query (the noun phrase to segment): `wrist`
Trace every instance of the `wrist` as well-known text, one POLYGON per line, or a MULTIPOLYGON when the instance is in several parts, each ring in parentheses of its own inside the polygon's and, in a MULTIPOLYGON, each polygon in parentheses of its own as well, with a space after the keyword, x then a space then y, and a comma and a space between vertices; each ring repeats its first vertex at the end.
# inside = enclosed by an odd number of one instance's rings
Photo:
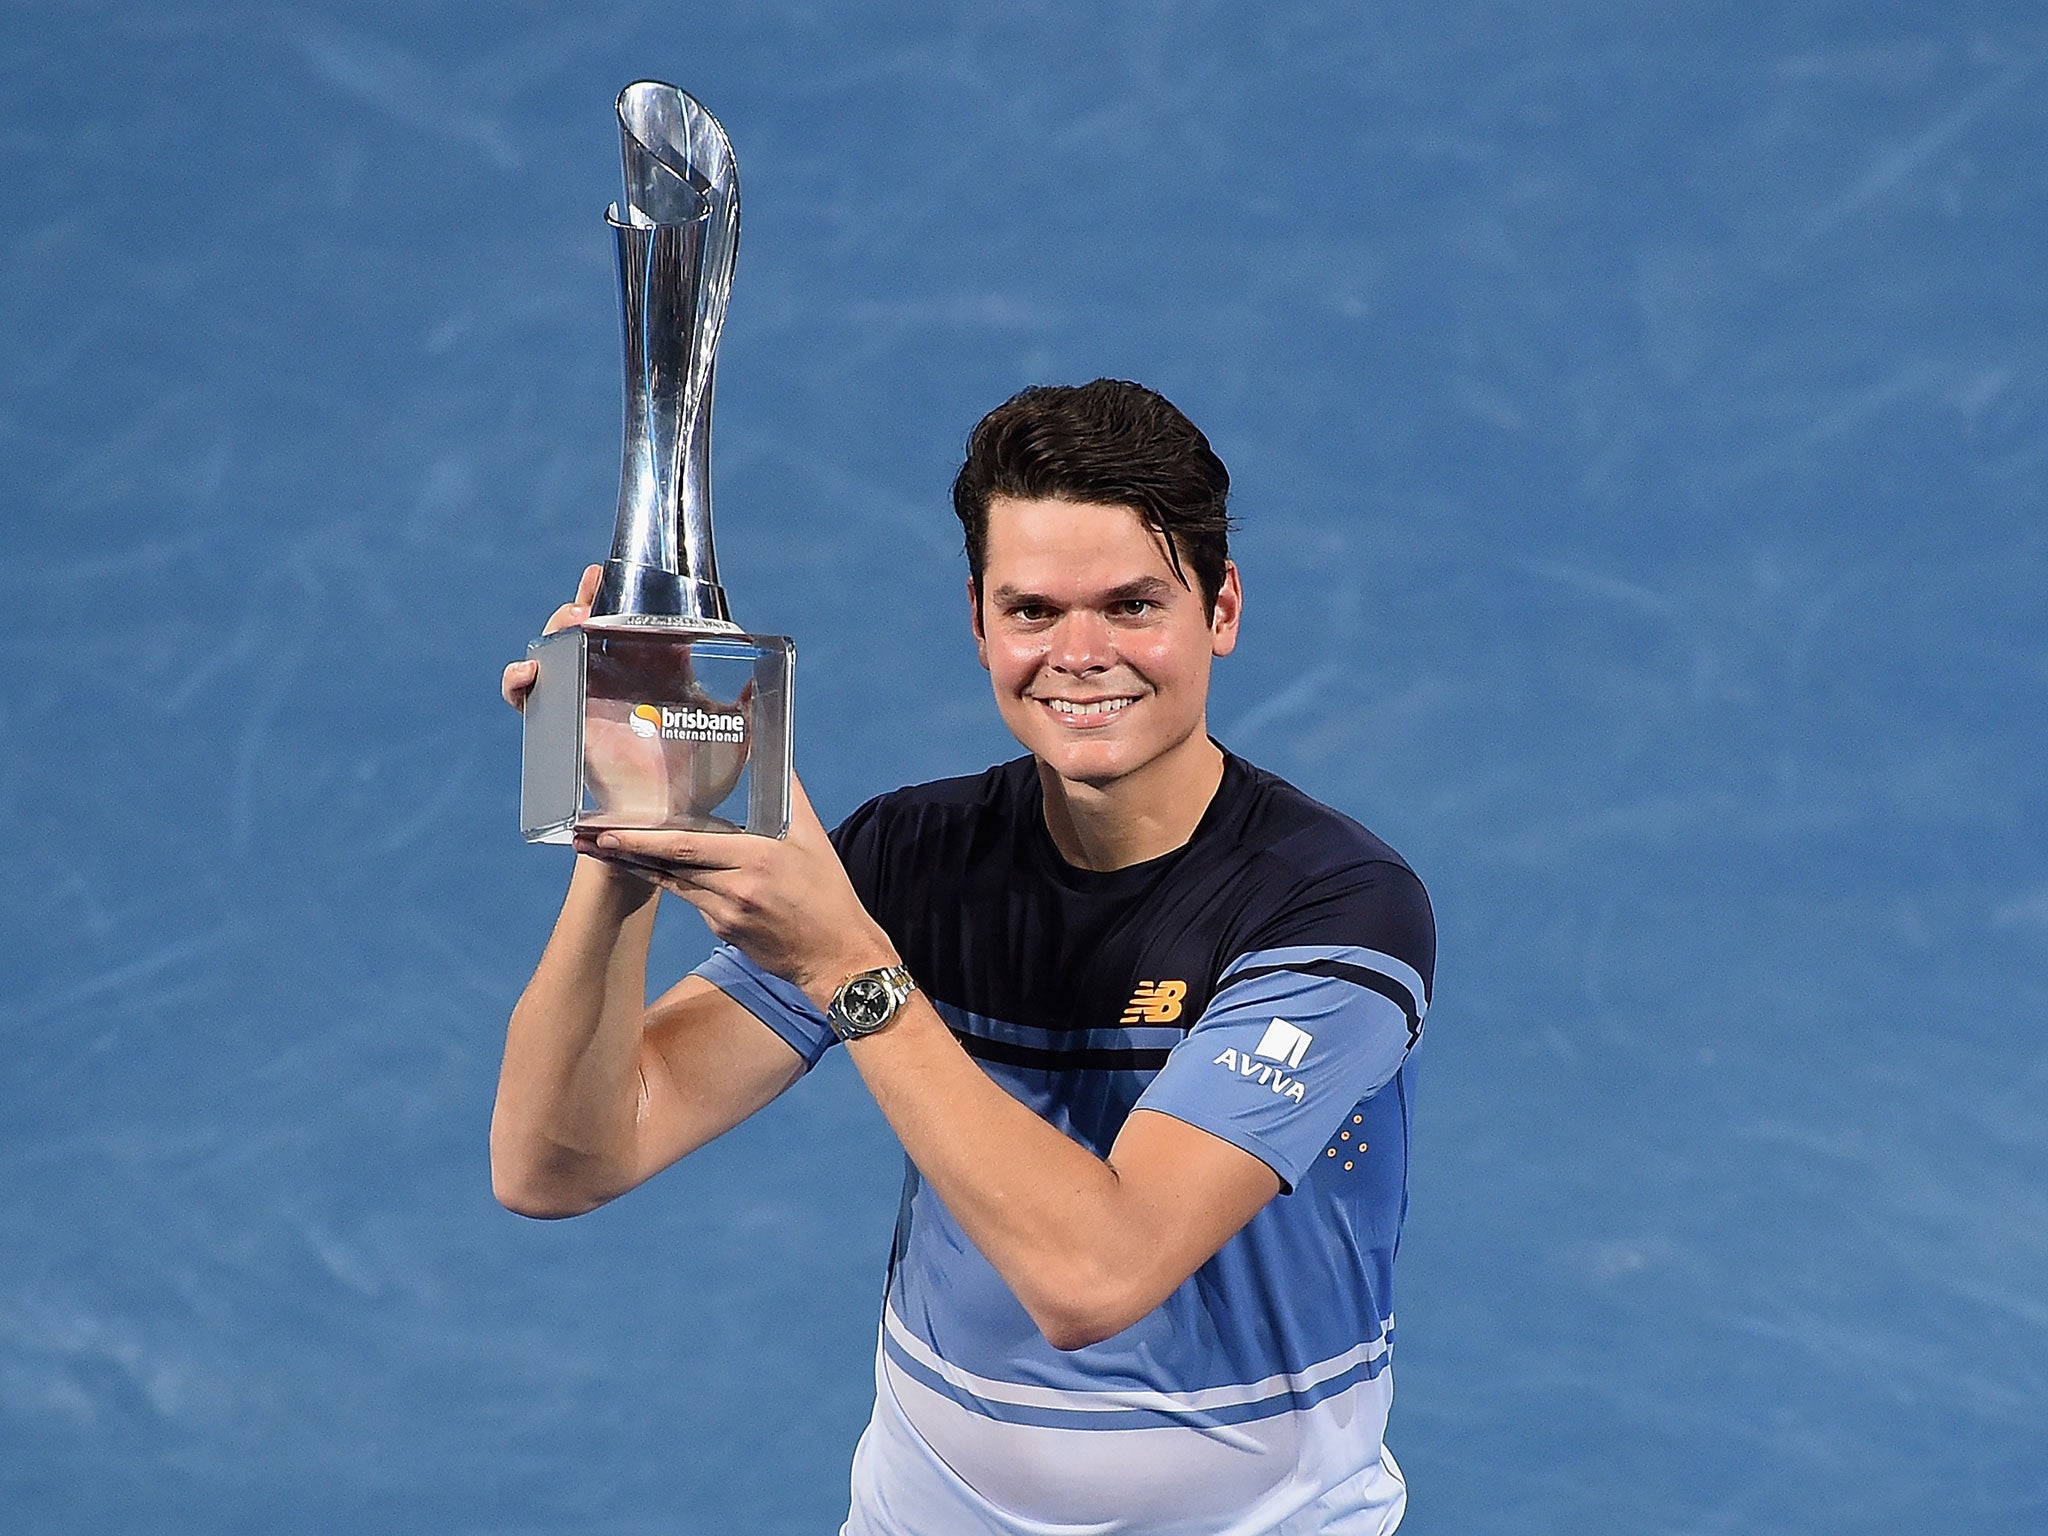
POLYGON ((882 937, 876 942, 838 951, 809 968, 799 984, 807 997, 822 1011, 827 1011, 838 990, 850 977, 864 972, 899 966, 901 961, 893 945, 882 937))
POLYGON ((856 972, 840 985, 826 1010, 828 1024, 841 1042, 849 1043, 868 1038, 889 1026, 918 987, 908 970, 898 965, 866 969, 856 972))
POLYGON ((598 901, 614 909, 622 916, 630 915, 658 896, 660 887, 637 872, 614 862, 579 852, 572 871, 572 886, 581 885, 598 901))

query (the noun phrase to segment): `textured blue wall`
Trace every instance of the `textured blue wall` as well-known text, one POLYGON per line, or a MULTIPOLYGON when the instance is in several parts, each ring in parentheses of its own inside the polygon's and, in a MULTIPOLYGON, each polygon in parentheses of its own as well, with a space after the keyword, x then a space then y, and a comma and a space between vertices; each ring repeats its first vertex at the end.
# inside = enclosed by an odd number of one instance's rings
MULTIPOLYGON (((641 75, 682 83, 722 116, 741 158, 747 217, 718 401, 719 552, 743 622, 800 639, 800 767, 823 811, 1009 752, 970 654, 946 484, 971 421, 1022 383, 1121 374, 1157 384, 1206 426, 1236 475, 1248 636, 1218 680, 1218 734, 1386 835, 1430 880, 1443 929, 1401 1292, 1401 1393, 1392 1428, 1421 1533, 2035 1533, 2048 1524, 2048 768, 2048 300, 2048 29, 2038 5, 1487 3, 201 6, 118 1, 9 8, 0 30, 0 732, 0 1527, 30 1532, 813 1532, 833 1528, 860 1422, 899 1154, 841 1062, 686 1168, 577 1223, 528 1225, 491 1204, 483 1144, 502 1022, 549 927, 566 860, 516 841, 516 727, 495 678, 608 538, 619 432, 616 314, 603 212, 617 173, 611 95, 641 75)), ((705 947, 681 912, 660 939, 668 972, 705 947)))

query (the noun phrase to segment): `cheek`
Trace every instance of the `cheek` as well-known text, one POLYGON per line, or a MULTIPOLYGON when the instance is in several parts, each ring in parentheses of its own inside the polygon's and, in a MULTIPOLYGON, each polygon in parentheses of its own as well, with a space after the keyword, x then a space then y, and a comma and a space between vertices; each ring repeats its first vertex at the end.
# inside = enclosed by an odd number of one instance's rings
POLYGON ((1198 658, 1181 637, 1152 633, 1125 637, 1119 648, 1123 661, 1156 687, 1184 679, 1195 671, 1198 658))
POLYGON ((1042 647, 1029 643, 1006 642, 997 637, 989 637, 984 649, 984 661, 998 690, 1008 692, 1017 690, 1028 684, 1036 674, 1043 651, 1042 647))

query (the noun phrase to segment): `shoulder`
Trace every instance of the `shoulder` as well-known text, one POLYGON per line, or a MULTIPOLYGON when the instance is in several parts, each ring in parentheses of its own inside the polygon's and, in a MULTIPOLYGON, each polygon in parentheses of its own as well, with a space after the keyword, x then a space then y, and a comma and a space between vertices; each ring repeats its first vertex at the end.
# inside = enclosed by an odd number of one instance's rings
POLYGON ((1241 775, 1238 836, 1250 848, 1293 869, 1306 880, 1315 880, 1341 871, 1371 865, 1392 865, 1420 883, 1406 860, 1393 847, 1353 818, 1315 799, 1280 776, 1241 759, 1232 759, 1233 770, 1241 775))
POLYGON ((920 883, 928 883, 937 872, 985 863, 995 849, 1006 849, 1037 788, 1029 757, 989 768, 981 773, 903 787, 874 797, 853 812, 830 834, 844 864, 864 898, 901 885, 914 871, 920 883))
POLYGON ((1435 920, 1426 888, 1405 857, 1352 817, 1321 803, 1274 773, 1234 759, 1243 776, 1234 831, 1246 857, 1258 867, 1260 899, 1242 943, 1246 950, 1308 945, 1359 946, 1400 958, 1428 987, 1435 959, 1435 920))
POLYGON ((965 822, 1013 816, 1024 797, 1031 760, 1025 758, 995 765, 979 773, 901 787, 873 797, 850 814, 832 834, 835 840, 898 834, 955 822, 965 822))

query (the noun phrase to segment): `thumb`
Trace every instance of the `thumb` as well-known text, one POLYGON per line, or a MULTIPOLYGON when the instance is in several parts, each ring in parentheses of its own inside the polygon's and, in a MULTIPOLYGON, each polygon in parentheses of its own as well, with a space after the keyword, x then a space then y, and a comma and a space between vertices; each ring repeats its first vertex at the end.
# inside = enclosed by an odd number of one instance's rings
POLYGON ((813 834, 821 837, 825 835, 825 830, 804 789, 799 778, 792 773, 790 812, 790 829, 793 835, 801 830, 807 834, 813 834))

